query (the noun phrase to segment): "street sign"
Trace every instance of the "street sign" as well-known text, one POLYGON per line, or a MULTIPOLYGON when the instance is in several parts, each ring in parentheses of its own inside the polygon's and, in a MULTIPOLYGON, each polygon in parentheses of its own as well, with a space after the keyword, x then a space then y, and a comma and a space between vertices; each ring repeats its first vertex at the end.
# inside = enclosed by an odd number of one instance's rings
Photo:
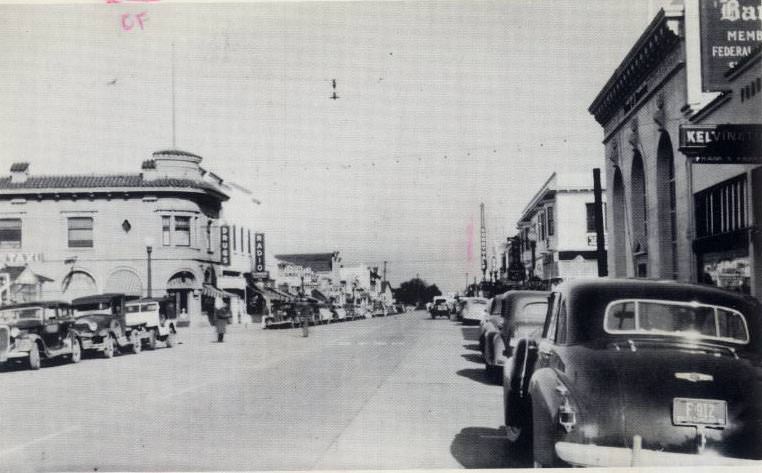
POLYGON ((265 272, 265 235, 262 233, 255 233, 255 257, 254 272, 265 272))
POLYGON ((220 227, 220 265, 230 266, 230 229, 228 225, 224 225, 220 227))

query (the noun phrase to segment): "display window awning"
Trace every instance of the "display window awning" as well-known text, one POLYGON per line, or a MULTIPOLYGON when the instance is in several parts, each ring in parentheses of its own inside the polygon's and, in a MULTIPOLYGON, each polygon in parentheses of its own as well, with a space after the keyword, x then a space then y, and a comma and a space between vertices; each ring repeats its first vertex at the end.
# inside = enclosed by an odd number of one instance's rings
POLYGON ((319 301, 324 302, 328 302, 329 300, 327 296, 326 296, 320 291, 316 289, 311 290, 311 296, 319 301))
POLYGON ((269 300, 289 301, 293 298, 288 295, 272 289, 267 287, 261 288, 254 287, 253 290, 269 300))
POLYGON ((204 284, 202 290, 202 294, 209 297, 220 298, 229 298, 238 297, 237 295, 224 291, 213 286, 209 284, 204 284))

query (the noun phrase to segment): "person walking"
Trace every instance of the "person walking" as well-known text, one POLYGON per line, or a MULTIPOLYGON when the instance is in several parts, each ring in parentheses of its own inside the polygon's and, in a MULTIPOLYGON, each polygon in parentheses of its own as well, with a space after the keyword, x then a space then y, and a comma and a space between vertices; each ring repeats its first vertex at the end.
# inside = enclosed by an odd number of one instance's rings
POLYGON ((214 323, 217 335, 217 343, 223 343, 227 325, 231 323, 232 314, 228 305, 224 300, 218 299, 215 303, 214 323))

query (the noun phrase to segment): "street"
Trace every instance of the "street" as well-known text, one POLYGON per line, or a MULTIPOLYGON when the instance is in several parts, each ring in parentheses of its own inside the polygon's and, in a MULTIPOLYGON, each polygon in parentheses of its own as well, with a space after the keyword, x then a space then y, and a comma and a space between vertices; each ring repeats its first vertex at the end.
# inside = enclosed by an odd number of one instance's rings
POLYGON ((502 388, 488 383, 478 351, 476 327, 464 327, 456 322, 430 318, 423 310, 399 315, 312 327, 308 338, 302 338, 300 329, 262 330, 258 325, 232 326, 223 344, 213 343, 213 328, 197 327, 182 329, 178 347, 122 355, 108 361, 92 355, 76 365, 61 362, 49 364, 39 371, 10 368, 0 372, 3 388, 0 397, 0 424, 3 428, 3 441, 0 445, 0 471, 293 470, 528 467, 513 460, 502 432, 502 388))

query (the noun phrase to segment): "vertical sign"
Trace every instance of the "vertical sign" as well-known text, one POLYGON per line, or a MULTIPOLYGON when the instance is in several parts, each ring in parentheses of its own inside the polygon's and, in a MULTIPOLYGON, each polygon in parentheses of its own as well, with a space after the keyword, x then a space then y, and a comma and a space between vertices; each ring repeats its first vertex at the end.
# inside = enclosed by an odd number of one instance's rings
POLYGON ((259 273, 261 274, 265 272, 265 235, 262 233, 255 233, 255 273, 259 273))
POLYGON ((220 228, 220 265, 230 266, 230 227, 226 225, 222 225, 220 228))
POLYGON ((728 82, 724 75, 727 71, 762 44, 762 3, 758 0, 699 0, 700 6, 700 29, 701 51, 702 87, 704 91, 715 91, 728 89, 728 82))

